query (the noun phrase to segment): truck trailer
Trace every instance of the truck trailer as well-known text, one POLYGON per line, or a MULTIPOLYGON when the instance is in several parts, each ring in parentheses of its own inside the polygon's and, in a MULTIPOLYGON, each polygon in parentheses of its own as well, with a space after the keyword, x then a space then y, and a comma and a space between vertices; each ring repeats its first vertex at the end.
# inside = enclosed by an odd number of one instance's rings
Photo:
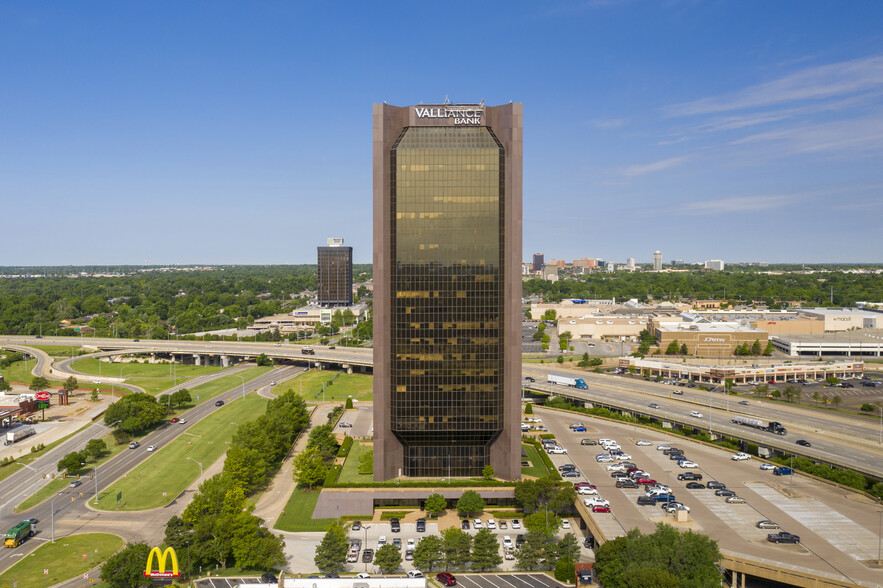
POLYGON ((758 419, 740 416, 736 416, 731 419, 732 423, 744 426, 747 426, 764 431, 775 433, 779 435, 783 435, 787 434, 787 430, 778 422, 772 421, 768 423, 758 419))
POLYGON ((551 384, 562 385, 586 390, 588 387, 584 379, 552 374, 547 374, 547 382, 551 384))
POLYGON ((6 440, 4 445, 10 445, 20 440, 35 434, 36 432, 35 427, 19 427, 15 429, 7 432, 6 440))
POLYGON ((19 523, 8 530, 5 537, 4 546, 7 548, 16 548, 27 538, 34 535, 34 528, 30 521, 26 520, 19 523))

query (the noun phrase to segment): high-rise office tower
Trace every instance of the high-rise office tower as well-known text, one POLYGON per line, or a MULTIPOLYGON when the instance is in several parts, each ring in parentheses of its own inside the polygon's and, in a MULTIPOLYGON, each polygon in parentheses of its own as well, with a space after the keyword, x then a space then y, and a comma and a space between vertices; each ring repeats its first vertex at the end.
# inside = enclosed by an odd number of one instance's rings
POLYGON ((662 271, 662 253, 658 250, 653 253, 653 269, 656 271, 662 271))
POLYGON ((544 263, 544 254, 540 253, 535 253, 533 256, 533 272, 539 272, 542 270, 544 263))
POLYGON ((323 306, 349 306, 353 305, 352 284, 352 247, 344 247, 342 238, 328 238, 326 247, 318 247, 318 305, 323 306))
POLYGON ((498 478, 516 479, 520 476, 521 288, 522 167, 522 103, 488 107, 481 104, 444 104, 399 107, 375 103, 373 110, 374 147, 374 480, 384 480, 401 476, 422 477, 478 476, 490 464, 498 478))

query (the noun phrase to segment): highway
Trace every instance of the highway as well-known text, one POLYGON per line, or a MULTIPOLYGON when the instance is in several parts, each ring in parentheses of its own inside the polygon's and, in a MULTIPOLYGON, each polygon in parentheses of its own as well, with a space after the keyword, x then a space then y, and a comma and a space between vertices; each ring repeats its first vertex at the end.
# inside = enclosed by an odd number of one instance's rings
MULTIPOLYGON (((25 468, 4 480, 4 487, 21 490, 5 495, 0 506, 0 529, 7 529, 25 518, 39 518, 38 534, 15 550, 0 550, 0 569, 5 569, 18 558, 36 548, 51 536, 51 501, 47 500, 26 512, 13 513, 14 507, 35 491, 35 479, 43 483, 42 474, 56 472, 56 464, 66 453, 81 450, 89 439, 103 437, 109 429, 97 423, 88 427, 35 461, 31 466, 36 472, 25 468)), ((55 524, 57 537, 59 526, 63 526, 69 531, 72 522, 90 532, 102 528, 120 535, 130 541, 158 541, 162 539, 166 520, 181 510, 174 503, 168 507, 141 512, 103 512, 92 509, 85 503, 95 497, 96 481, 87 479, 77 489, 67 487, 58 494, 55 500, 55 524)), ((235 401, 242 397, 241 386, 237 384, 228 392, 205 401, 179 415, 187 420, 186 424, 166 423, 140 440, 141 445, 138 449, 125 450, 98 468, 96 490, 100 493, 140 463, 153 456, 161 456, 160 452, 152 453, 146 451, 147 445, 156 445, 158 450, 206 416, 216 410, 226 410, 235 415, 235 401), (215 406, 216 399, 225 399, 226 405, 219 407, 215 406)), ((291 365, 271 371, 246 382, 246 392, 268 386, 273 381, 281 382, 301 370, 291 365)), ((219 373, 200 377, 198 383, 236 373, 243 368, 232 368, 219 373)), ((162 464, 157 467, 199 467, 189 462, 185 464, 162 464)), ((196 379, 186 383, 192 387, 196 379)))

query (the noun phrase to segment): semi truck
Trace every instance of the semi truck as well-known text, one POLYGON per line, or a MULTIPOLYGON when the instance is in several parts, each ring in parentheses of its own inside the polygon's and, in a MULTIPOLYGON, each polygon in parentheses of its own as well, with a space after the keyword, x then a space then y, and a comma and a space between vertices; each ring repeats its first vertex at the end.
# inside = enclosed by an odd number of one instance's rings
POLYGON ((779 435, 783 435, 787 434, 787 430, 783 427, 781 423, 773 421, 767 423, 761 420, 742 416, 736 416, 731 419, 732 423, 744 426, 747 426, 761 430, 778 434, 779 435))
POLYGON ((26 520, 19 523, 8 530, 5 537, 4 546, 7 548, 16 548, 27 538, 34 535, 34 527, 30 521, 26 520))
POLYGON ((10 445, 20 440, 35 434, 36 432, 35 427, 20 427, 13 430, 7 432, 6 438, 5 445, 10 445))
POLYGON ((562 385, 586 390, 588 387, 584 379, 552 374, 547 374, 547 382, 551 384, 562 385))

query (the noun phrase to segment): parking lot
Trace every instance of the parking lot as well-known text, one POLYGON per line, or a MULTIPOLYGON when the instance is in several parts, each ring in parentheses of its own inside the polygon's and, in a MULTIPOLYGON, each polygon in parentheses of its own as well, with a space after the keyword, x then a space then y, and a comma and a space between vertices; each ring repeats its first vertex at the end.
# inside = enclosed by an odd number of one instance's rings
POLYGON ((760 460, 733 461, 729 458, 734 452, 698 444, 683 438, 637 428, 631 425, 588 419, 583 416, 547 411, 538 407, 535 411, 568 452, 564 455, 549 455, 556 467, 571 462, 583 475, 576 482, 588 480, 595 485, 601 497, 609 501, 612 512, 591 514, 607 538, 616 537, 635 527, 644 532, 652 532, 656 523, 666 522, 680 529, 702 532, 717 540, 722 551, 790 566, 804 567, 816 573, 853 581, 883 582, 883 570, 875 570, 862 564, 877 557, 879 507, 861 495, 801 476, 776 476, 770 471, 760 470, 760 460), (597 446, 580 446, 580 438, 615 438, 635 464, 660 483, 670 487, 677 501, 691 508, 686 522, 678 522, 656 505, 637 506, 636 499, 645 489, 618 489, 606 463, 596 463, 595 456, 604 450, 597 446), (723 482, 740 497, 746 502, 733 505, 710 489, 686 489, 686 482, 677 480, 677 475, 687 471, 701 474, 703 485, 712 480, 723 482), (757 522, 766 519, 779 523, 780 529, 800 536, 800 544, 773 544, 767 541, 767 534, 778 532, 757 528, 757 522), (697 469, 683 469, 656 447, 663 442, 683 449, 687 458, 699 464, 697 469), (572 432, 568 426, 577 420, 586 424, 588 432, 572 432), (638 439, 650 440, 651 446, 637 446, 638 439))
MULTIPOLYGON (((538 573, 520 573, 516 574, 456 574, 458 585, 468 588, 559 588, 565 586, 547 575, 538 573)), ((204 578, 194 582, 195 588, 235 588, 241 583, 256 583, 260 581, 258 577, 232 577, 230 578, 204 578)), ((377 578, 390 577, 402 577, 393 575, 391 576, 373 576, 377 578)), ((435 573, 427 575, 434 578, 435 573)))

